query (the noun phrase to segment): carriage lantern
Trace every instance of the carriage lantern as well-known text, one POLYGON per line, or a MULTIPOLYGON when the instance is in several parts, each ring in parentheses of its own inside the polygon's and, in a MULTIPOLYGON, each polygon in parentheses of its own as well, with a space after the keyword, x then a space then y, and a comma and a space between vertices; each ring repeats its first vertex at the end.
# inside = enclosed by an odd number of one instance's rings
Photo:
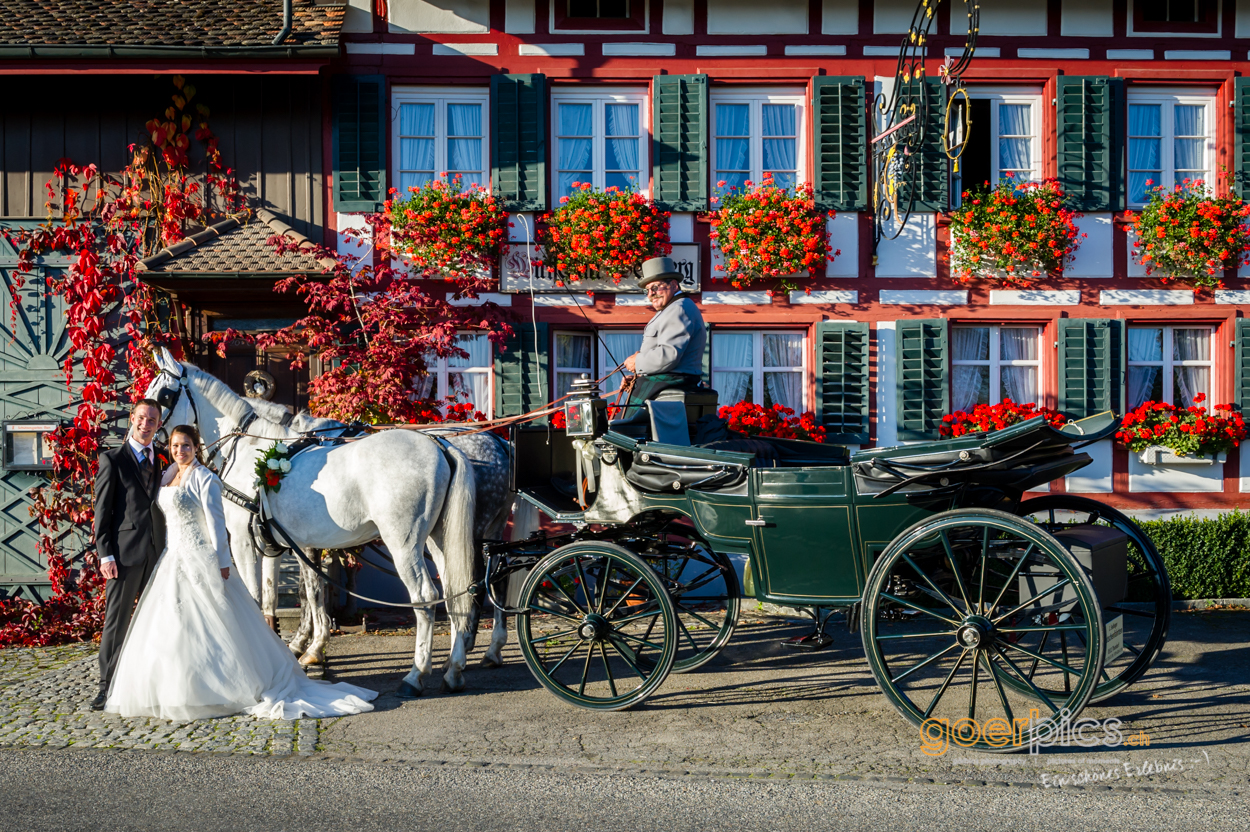
POLYGON ((53 467, 54 451, 47 435, 59 427, 57 421, 43 420, 17 420, 3 422, 3 470, 34 471, 50 471, 53 467))
POLYGON ((569 400, 564 409, 566 420, 566 436, 593 438, 603 433, 606 426, 606 403, 599 395, 597 383, 584 374, 573 382, 569 400))

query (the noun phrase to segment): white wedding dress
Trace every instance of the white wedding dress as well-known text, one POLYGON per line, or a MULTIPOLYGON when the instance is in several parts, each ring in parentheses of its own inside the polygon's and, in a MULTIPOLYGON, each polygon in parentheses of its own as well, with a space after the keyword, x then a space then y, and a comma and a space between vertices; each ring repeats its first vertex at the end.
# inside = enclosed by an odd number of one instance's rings
POLYGON ((230 564, 221 504, 221 482, 208 470, 199 466, 185 473, 183 485, 161 487, 157 501, 166 519, 168 542, 141 597, 115 670, 105 710, 125 716, 150 716, 174 721, 245 713, 264 718, 288 719, 354 714, 372 710, 376 692, 345 683, 334 684, 307 679, 288 647, 266 624, 260 610, 238 577, 221 578, 221 566, 230 564))

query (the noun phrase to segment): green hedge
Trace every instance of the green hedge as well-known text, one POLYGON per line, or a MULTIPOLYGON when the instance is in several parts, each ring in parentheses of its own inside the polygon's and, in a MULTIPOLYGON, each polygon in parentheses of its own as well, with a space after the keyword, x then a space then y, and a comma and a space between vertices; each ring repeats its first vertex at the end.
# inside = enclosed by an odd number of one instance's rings
POLYGON ((1177 517, 1164 520, 1144 521, 1138 523, 1152 539, 1164 559, 1175 599, 1250 598, 1250 513, 1233 511, 1214 518, 1177 517))

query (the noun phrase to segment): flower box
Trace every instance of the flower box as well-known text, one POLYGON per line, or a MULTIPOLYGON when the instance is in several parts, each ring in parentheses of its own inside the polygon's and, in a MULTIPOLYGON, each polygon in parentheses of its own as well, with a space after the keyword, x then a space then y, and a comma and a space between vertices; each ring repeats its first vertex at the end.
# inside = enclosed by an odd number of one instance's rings
POLYGON ((1139 452, 1138 456, 1141 462, 1148 465, 1202 465, 1223 464, 1227 459, 1227 452, 1220 452, 1211 456, 1192 456, 1185 454, 1179 454, 1169 447, 1160 445, 1152 445, 1139 452))

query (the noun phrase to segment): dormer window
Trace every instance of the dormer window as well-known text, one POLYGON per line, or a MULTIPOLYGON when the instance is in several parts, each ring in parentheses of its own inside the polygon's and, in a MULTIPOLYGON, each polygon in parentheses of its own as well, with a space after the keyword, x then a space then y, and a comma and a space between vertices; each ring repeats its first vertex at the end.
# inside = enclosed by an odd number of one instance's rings
POLYGON ((1132 0, 1132 33, 1215 34, 1219 33, 1219 0, 1132 0))
POLYGON ((566 17, 571 18, 622 19, 628 19, 630 15, 630 0, 566 0, 566 17))
POLYGON ((555 0, 551 5, 551 21, 553 31, 593 32, 598 31, 647 31, 646 0, 555 0))

